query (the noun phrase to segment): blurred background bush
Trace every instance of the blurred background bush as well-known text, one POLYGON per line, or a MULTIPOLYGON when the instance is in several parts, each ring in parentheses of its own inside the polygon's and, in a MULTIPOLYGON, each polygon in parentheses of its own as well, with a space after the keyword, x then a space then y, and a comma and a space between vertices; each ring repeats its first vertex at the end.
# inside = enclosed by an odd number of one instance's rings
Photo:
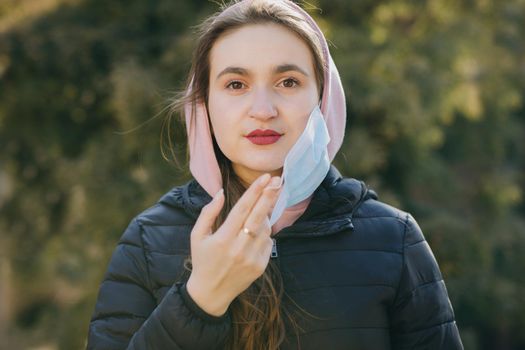
MULTIPOLYGON (((83 349, 99 283, 116 243, 132 217, 153 204, 165 192, 189 179, 189 172, 163 160, 159 148, 163 109, 172 93, 183 87, 195 38, 192 27, 218 8, 215 3, 203 0, 0 0, 0 349, 83 349)), ((365 180, 386 202, 412 212, 422 227, 442 268, 466 349, 525 349, 525 205, 524 201, 525 165, 525 2, 521 0, 391 0, 310 0, 309 10, 319 22, 331 42, 333 55, 341 74, 348 100, 348 123, 346 140, 335 162, 344 175, 365 180)), ((184 129, 179 123, 176 127, 177 159, 185 165, 184 129)))

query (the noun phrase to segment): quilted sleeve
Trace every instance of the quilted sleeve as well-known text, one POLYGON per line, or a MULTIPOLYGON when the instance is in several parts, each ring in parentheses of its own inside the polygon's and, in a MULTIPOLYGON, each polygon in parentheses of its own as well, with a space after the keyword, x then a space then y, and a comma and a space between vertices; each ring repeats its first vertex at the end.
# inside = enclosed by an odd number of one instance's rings
POLYGON ((185 288, 185 284, 174 284, 158 306, 149 285, 148 267, 141 239, 141 223, 136 219, 130 223, 113 254, 107 271, 100 287, 94 313, 90 322, 87 349, 99 350, 120 349, 214 349, 222 345, 231 327, 231 319, 228 311, 225 315, 218 317, 207 314, 192 300, 185 288))
POLYGON ((454 314, 442 276, 435 258, 418 225, 412 216, 407 215, 403 245, 403 263, 401 277, 393 306, 390 313, 391 321, 391 335, 392 349, 398 350, 405 349, 437 349, 450 350, 463 349, 463 347, 455 321, 454 314))

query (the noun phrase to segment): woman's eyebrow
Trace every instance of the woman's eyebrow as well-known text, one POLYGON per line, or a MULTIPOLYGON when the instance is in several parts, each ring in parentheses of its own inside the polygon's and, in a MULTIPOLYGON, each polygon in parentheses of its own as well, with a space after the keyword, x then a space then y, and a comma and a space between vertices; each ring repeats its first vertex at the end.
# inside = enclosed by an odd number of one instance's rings
POLYGON ((277 66, 274 70, 274 72, 277 74, 291 71, 295 71, 307 77, 309 76, 307 72, 298 66, 294 64, 284 64, 277 66))
POLYGON ((244 76, 249 75, 249 71, 246 69, 239 67, 228 67, 223 70, 217 75, 216 80, 220 78, 222 76, 226 74, 235 74, 242 75, 244 76))
MULTIPOLYGON (((309 76, 307 72, 295 64, 284 64, 274 67, 274 74, 278 74, 291 71, 295 71, 307 77, 309 76)), ((231 66, 227 67, 223 70, 217 75, 216 80, 217 80, 222 76, 226 74, 237 74, 242 76, 246 76, 250 74, 250 71, 244 68, 231 66)))

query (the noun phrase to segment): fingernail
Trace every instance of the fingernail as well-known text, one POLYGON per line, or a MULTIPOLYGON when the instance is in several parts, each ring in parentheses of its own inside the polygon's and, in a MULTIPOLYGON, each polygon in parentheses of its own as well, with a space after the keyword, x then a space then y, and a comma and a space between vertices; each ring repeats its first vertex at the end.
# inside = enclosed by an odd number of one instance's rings
POLYGON ((278 176, 272 178, 268 186, 268 188, 273 189, 278 189, 279 187, 280 182, 281 178, 278 176))
POLYGON ((258 183, 259 184, 263 184, 267 182, 270 177, 271 176, 267 173, 266 173, 260 177, 258 183))

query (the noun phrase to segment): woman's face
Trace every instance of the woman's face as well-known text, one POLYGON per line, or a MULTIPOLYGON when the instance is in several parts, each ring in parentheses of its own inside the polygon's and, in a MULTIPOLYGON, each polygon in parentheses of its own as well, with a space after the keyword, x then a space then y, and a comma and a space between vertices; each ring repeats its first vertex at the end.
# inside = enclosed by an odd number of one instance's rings
POLYGON ((208 110, 214 135, 221 150, 232 163, 233 169, 243 182, 250 184, 262 173, 268 172, 280 176, 286 155, 305 128, 309 115, 319 100, 319 95, 314 68, 313 56, 307 44, 294 33, 283 26, 272 24, 255 24, 244 26, 227 32, 217 39, 210 53, 210 75, 208 103, 208 110))

